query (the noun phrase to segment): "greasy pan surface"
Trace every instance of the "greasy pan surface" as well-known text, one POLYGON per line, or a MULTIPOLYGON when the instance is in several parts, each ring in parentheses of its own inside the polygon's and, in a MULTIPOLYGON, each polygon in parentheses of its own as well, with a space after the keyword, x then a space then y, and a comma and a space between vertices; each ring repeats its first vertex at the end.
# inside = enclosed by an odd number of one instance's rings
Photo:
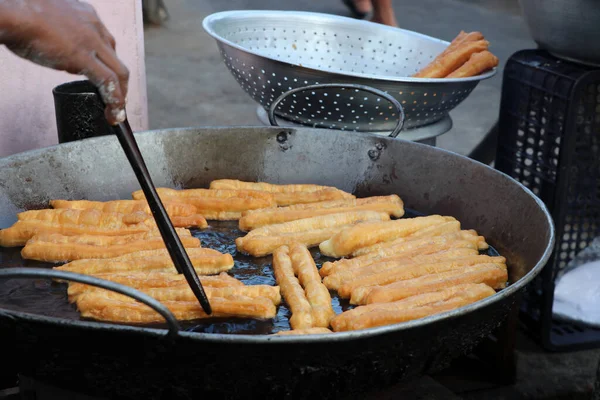
MULTIPOLYGON (((408 208, 426 214, 438 213, 457 217, 465 229, 475 229, 508 260, 511 286, 487 299, 454 311, 411 322, 355 332, 293 337, 276 337, 264 335, 181 332, 175 340, 165 339, 166 330, 65 319, 42 315, 34 308, 17 310, 6 306, 9 281, 0 282, 0 313, 2 334, 15 337, 15 349, 25 366, 38 375, 73 384, 79 371, 82 358, 88 361, 85 386, 108 393, 137 396, 153 387, 153 396, 168 395, 175 384, 186 388, 185 393, 240 396, 241 387, 273 396, 294 392, 302 397, 318 387, 322 396, 328 396, 323 384, 338 391, 361 391, 444 366, 449 360, 468 351, 501 322, 516 299, 515 295, 544 267, 554 242, 553 225, 545 208, 530 192, 508 177, 472 160, 428 146, 370 135, 309 129, 256 128, 180 129, 146 132, 136 136, 156 186, 183 188, 206 187, 212 179, 226 178, 277 183, 311 183, 335 186, 359 196, 399 194, 408 208), (90 346, 72 348, 73 338, 83 335, 90 346), (233 375, 242 387, 229 384, 233 375), (263 379, 257 380, 253 371, 259 371, 263 379)), ((45 207, 51 198, 108 200, 129 197, 139 186, 115 137, 101 137, 21 154, 0 160, 0 228, 14 223, 17 211, 45 207)), ((12 250, 0 249, 3 261, 11 257, 19 263, 12 250)), ((35 283, 46 290, 49 283, 42 280, 35 283)), ((12 261, 3 267, 16 266, 12 261)))

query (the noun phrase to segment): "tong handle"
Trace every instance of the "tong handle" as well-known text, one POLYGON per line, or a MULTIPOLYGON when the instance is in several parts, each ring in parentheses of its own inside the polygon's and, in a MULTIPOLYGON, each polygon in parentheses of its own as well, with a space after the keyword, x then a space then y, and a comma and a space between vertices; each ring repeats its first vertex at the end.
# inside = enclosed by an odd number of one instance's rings
POLYGON ((149 306, 163 317, 166 321, 169 327, 168 335, 171 337, 177 336, 180 329, 178 321, 168 308, 155 299, 148 295, 131 287, 120 284, 88 275, 67 271, 51 270, 43 268, 28 268, 20 267, 18 268, 12 268, 0 269, 0 279, 19 278, 50 278, 48 279, 71 281, 102 288, 128 296, 149 306))
POLYGON ((371 93, 383 98, 391 103, 395 107, 398 112, 398 118, 396 126, 389 135, 389 137, 396 138, 404 126, 405 118, 405 114, 402 106, 399 101, 389 94, 378 89, 368 86, 356 84, 341 84, 334 83, 330 84, 316 84, 295 88, 283 93, 271 103, 268 112, 268 116, 271 126, 279 126, 274 115, 276 108, 284 99, 290 95, 308 90, 331 88, 354 89, 360 90, 371 93))
POLYGON ((127 120, 113 128, 130 163, 135 173, 144 193, 165 244, 176 268, 178 272, 184 275, 193 292, 207 315, 212 314, 212 310, 208 299, 203 289, 202 285, 179 237, 176 232, 153 184, 149 173, 131 129, 127 120))

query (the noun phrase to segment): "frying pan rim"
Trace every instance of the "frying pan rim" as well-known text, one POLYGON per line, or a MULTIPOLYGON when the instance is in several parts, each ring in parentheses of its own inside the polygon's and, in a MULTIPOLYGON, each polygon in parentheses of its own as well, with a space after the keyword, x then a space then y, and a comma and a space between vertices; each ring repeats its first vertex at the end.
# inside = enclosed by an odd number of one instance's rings
MULTIPOLYGON (((510 182, 536 202, 544 214, 549 227, 549 238, 543 255, 532 269, 519 280, 493 295, 466 306, 420 319, 368 329, 330 334, 296 335, 283 335, 222 334, 182 331, 177 332, 179 337, 211 342, 224 343, 230 342, 238 344, 291 343, 321 343, 340 342, 393 333, 403 330, 418 328, 444 320, 457 318, 498 302, 503 298, 514 294, 528 284, 539 274, 549 260, 555 244, 555 225, 547 207, 532 191, 508 175, 489 166, 460 154, 445 149, 403 139, 384 137, 377 134, 347 131, 346 135, 369 137, 388 142, 395 141, 402 142, 404 146, 414 146, 423 148, 427 151, 441 153, 483 166, 487 170, 510 182)), ((143 327, 92 321, 86 321, 38 315, 27 312, 7 310, 0 308, 0 315, 12 318, 17 318, 56 325, 76 326, 88 329, 149 334, 166 337, 169 329, 143 327)), ((320 134, 336 134, 328 129, 301 127, 288 128, 248 125, 246 126, 202 126, 148 130, 135 133, 138 138, 148 134, 165 135, 199 133, 203 131, 234 130, 240 131, 255 130, 264 130, 278 132, 284 131, 302 135, 305 132, 316 132, 320 134)), ((0 168, 9 165, 13 157, 33 156, 54 149, 80 146, 79 142, 99 142, 117 140, 116 137, 102 136, 27 151, 0 158, 0 168)))

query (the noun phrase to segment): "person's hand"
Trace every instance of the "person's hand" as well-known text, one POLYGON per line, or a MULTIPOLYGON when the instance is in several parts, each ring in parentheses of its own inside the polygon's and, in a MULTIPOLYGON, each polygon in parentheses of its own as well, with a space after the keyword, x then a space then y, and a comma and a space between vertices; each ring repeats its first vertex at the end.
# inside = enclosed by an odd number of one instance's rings
POLYGON ((106 117, 112 125, 125 120, 125 101, 128 87, 129 71, 117 56, 115 49, 116 45, 115 40, 101 21, 91 5, 77 0, 0 0, 0 42, 17 55, 43 66, 85 76, 97 86, 106 106, 106 117))

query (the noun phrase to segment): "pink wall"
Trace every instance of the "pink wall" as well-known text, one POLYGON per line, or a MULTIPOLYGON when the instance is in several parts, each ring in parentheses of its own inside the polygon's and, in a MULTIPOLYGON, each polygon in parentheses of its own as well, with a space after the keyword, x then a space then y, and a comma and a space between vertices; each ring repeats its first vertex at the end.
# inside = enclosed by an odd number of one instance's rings
MULTIPOLYGON (((42 67, 16 56, 3 47, 0 48, 0 157, 32 149, 54 145, 58 143, 52 89, 62 83, 87 78, 42 67)), ((95 7, 101 19, 116 39, 118 55, 130 70, 130 77, 127 108, 129 121, 134 131, 148 130, 148 120, 144 48, 144 38, 141 0, 86 0, 95 7)))

